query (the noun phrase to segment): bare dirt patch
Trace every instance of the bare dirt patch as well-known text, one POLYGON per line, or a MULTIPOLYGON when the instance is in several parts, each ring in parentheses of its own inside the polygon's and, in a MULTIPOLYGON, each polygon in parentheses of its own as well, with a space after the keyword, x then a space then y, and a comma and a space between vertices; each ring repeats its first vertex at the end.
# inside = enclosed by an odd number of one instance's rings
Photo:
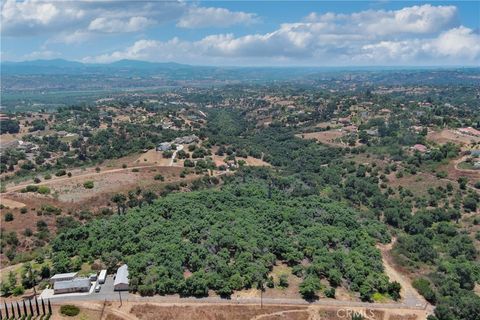
POLYGON ((264 297, 281 298, 301 298, 301 295, 299 293, 299 286, 302 280, 298 277, 293 274, 291 268, 284 264, 281 264, 274 266, 272 271, 270 275, 274 278, 275 288, 266 288, 266 291, 264 293, 264 297), (288 287, 282 288, 278 286, 280 276, 286 275, 288 283, 288 287))
MULTIPOLYGON (((172 319, 181 320, 189 320, 193 319, 204 320, 216 319, 241 320, 260 319, 259 315, 266 315, 276 313, 280 311, 295 310, 301 311, 307 309, 306 307, 272 306, 265 306, 262 308, 258 305, 251 305, 247 306, 239 305, 190 305, 164 306, 152 304, 139 304, 132 306, 131 313, 141 320, 168 320, 172 319)), ((273 315, 262 319, 284 319, 297 320, 306 319, 309 317, 300 317, 292 315, 294 317, 285 317, 273 315)))
POLYGON ((468 145, 473 142, 475 143, 480 142, 480 137, 476 137, 468 135, 462 134, 454 130, 450 129, 444 129, 440 131, 429 131, 427 135, 427 139, 434 142, 438 144, 444 144, 448 142, 451 142, 464 145, 468 145))
POLYGON ((150 164, 156 164, 160 166, 169 166, 172 159, 163 157, 163 153, 154 149, 152 149, 140 155, 135 161, 132 165, 150 164))
POLYGON ((298 134, 295 135, 298 137, 304 139, 314 139, 322 143, 335 146, 345 146, 345 144, 340 141, 340 139, 345 133, 342 131, 337 129, 337 130, 322 131, 318 132, 313 132, 298 134))
POLYGON ((416 195, 424 196, 428 194, 428 187, 436 188, 440 186, 444 187, 447 185, 448 181, 444 179, 440 179, 436 177, 432 174, 424 173, 418 173, 414 175, 404 175, 403 177, 399 178, 396 177, 396 172, 393 172, 387 176, 389 181, 388 185, 393 188, 397 188, 401 186, 410 190, 416 195))
POLYGON ((395 281, 401 284, 401 291, 400 293, 402 301, 408 306, 412 307, 429 306, 428 302, 415 290, 411 284, 411 280, 405 275, 401 273, 396 269, 392 258, 390 254, 390 250, 391 251, 396 239, 392 239, 394 240, 389 244, 383 245, 379 244, 378 247, 382 254, 382 260, 384 267, 384 271, 391 281, 395 281))
MULTIPOLYGON (((246 165, 249 166, 271 166, 271 164, 260 159, 254 158, 255 157, 248 156, 247 158, 243 158, 239 157, 235 159, 238 161, 241 160, 245 161, 246 165)), ((211 155, 212 159, 217 166, 224 165, 225 163, 226 156, 220 156, 213 154, 211 155)))
POLYGON ((11 209, 13 209, 25 207, 25 204, 21 202, 16 201, 9 199, 7 199, 4 195, 0 195, 0 204, 1 204, 5 207, 11 209))
POLYGON ((101 312, 100 307, 101 306, 96 307, 95 309, 91 308, 80 307, 80 313, 76 316, 73 317, 69 316, 62 315, 60 312, 60 306, 52 306, 52 309, 53 313, 51 318, 49 319, 56 320, 93 320, 100 319, 101 312))

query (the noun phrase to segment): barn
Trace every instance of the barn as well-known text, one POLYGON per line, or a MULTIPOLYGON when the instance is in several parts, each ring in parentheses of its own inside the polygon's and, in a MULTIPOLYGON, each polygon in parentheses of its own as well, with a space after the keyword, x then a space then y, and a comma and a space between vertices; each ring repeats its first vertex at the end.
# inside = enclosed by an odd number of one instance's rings
POLYGON ((128 267, 125 263, 124 265, 120 266, 117 271, 114 282, 114 290, 117 291, 127 291, 129 290, 128 267))

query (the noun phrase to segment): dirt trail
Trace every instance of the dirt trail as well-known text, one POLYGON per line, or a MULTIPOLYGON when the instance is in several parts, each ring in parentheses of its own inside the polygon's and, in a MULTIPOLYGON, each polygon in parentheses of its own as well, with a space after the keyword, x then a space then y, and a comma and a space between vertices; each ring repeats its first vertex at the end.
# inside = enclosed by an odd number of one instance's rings
POLYGON ((479 170, 469 169, 463 169, 458 167, 459 164, 465 161, 469 158, 468 156, 464 156, 460 158, 453 161, 454 166, 455 170, 462 172, 478 174, 477 175, 480 177, 480 172, 479 170))
POLYGON ((429 303, 415 290, 411 284, 410 280, 404 275, 395 269, 390 252, 397 239, 393 238, 390 244, 382 245, 380 244, 376 246, 380 249, 382 256, 382 261, 384 266, 384 270, 387 275, 391 281, 395 281, 401 284, 401 291, 400 293, 404 304, 410 307, 414 307, 429 306, 429 303))
MULTIPOLYGON (((43 181, 37 185, 39 186, 44 185, 48 185, 53 184, 64 181, 71 181, 77 179, 79 179, 108 174, 125 171, 130 171, 133 169, 137 169, 157 167, 163 167, 160 165, 154 164, 156 165, 148 165, 129 167, 125 168, 121 168, 106 170, 98 172, 91 172, 83 174, 77 175, 71 177, 53 178, 51 180, 43 181)), ((13 192, 18 191, 27 186, 34 184, 30 182, 26 183, 25 182, 20 184, 8 187, 6 187, 6 192, 13 192)))
MULTIPOLYGON (((267 319, 273 316, 282 316, 282 318, 285 314, 292 313, 303 313, 308 312, 308 310, 304 310, 295 309, 291 310, 285 310, 272 313, 257 315, 250 319, 253 320, 258 320, 267 318, 267 319)), ((309 319, 313 319, 311 317, 312 313, 309 318, 309 319)))

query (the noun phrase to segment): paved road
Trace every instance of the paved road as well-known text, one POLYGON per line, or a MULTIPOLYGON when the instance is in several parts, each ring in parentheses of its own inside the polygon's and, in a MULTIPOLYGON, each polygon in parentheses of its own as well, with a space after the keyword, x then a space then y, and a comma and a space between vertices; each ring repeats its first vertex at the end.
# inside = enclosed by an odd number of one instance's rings
MULTIPOLYGON (((372 303, 348 301, 344 301, 329 299, 322 299, 311 302, 301 299, 274 298, 264 297, 261 302, 261 297, 245 297, 239 298, 232 296, 231 300, 217 297, 193 298, 195 297, 180 298, 178 295, 164 296, 142 297, 128 292, 117 292, 113 291, 113 276, 109 275, 102 286, 100 292, 86 295, 75 295, 71 294, 57 295, 50 298, 52 304, 56 304, 80 302, 101 302, 105 301, 142 302, 147 302, 169 304, 238 304, 245 305, 262 303, 268 305, 315 305, 331 307, 357 307, 373 309, 392 309, 415 310, 425 310, 426 305, 412 305, 409 303, 372 303)), ((4 307, 0 304, 0 309, 4 307)))
MULTIPOLYGON (((180 304, 184 303, 215 304, 261 304, 261 297, 247 297, 237 298, 233 296, 229 299, 214 297, 197 298, 191 297, 181 298, 177 295, 165 296, 142 297, 128 292, 117 292, 113 291, 113 276, 108 276, 99 293, 94 292, 89 295, 80 295, 76 296, 70 295, 58 295, 51 298, 51 303, 60 303, 80 301, 95 301, 99 302, 106 301, 118 301, 141 302, 147 302, 180 304)), ((311 302, 301 299, 273 298, 263 297, 263 304, 280 305, 315 305, 345 307, 362 307, 374 309, 402 309, 421 310, 425 309, 426 305, 412 305, 408 303, 373 303, 344 301, 329 299, 322 299, 311 302)))
MULTIPOLYGON (((51 303, 60 303, 80 301, 118 301, 139 302, 150 302, 172 304, 192 303, 207 304, 260 304, 261 300, 259 297, 237 298, 226 299, 218 297, 195 298, 191 297, 184 298, 180 298, 176 296, 163 296, 143 297, 131 294, 127 292, 116 292, 112 293, 94 293, 90 295, 74 297, 70 296, 66 297, 51 297, 51 303)), ((329 299, 322 299, 311 302, 300 299, 272 298, 265 297, 262 304, 279 305, 316 305, 338 307, 361 307, 373 309, 400 309, 423 310, 427 307, 425 305, 417 306, 412 306, 402 303, 373 303, 344 301, 329 299)))

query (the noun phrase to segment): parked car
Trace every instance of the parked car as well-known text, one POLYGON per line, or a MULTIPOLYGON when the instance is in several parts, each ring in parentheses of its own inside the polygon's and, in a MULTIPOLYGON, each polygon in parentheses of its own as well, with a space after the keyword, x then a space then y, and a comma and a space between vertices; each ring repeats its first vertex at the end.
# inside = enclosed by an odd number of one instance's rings
POLYGON ((102 285, 96 285, 95 290, 95 292, 100 292, 101 286, 102 285))

